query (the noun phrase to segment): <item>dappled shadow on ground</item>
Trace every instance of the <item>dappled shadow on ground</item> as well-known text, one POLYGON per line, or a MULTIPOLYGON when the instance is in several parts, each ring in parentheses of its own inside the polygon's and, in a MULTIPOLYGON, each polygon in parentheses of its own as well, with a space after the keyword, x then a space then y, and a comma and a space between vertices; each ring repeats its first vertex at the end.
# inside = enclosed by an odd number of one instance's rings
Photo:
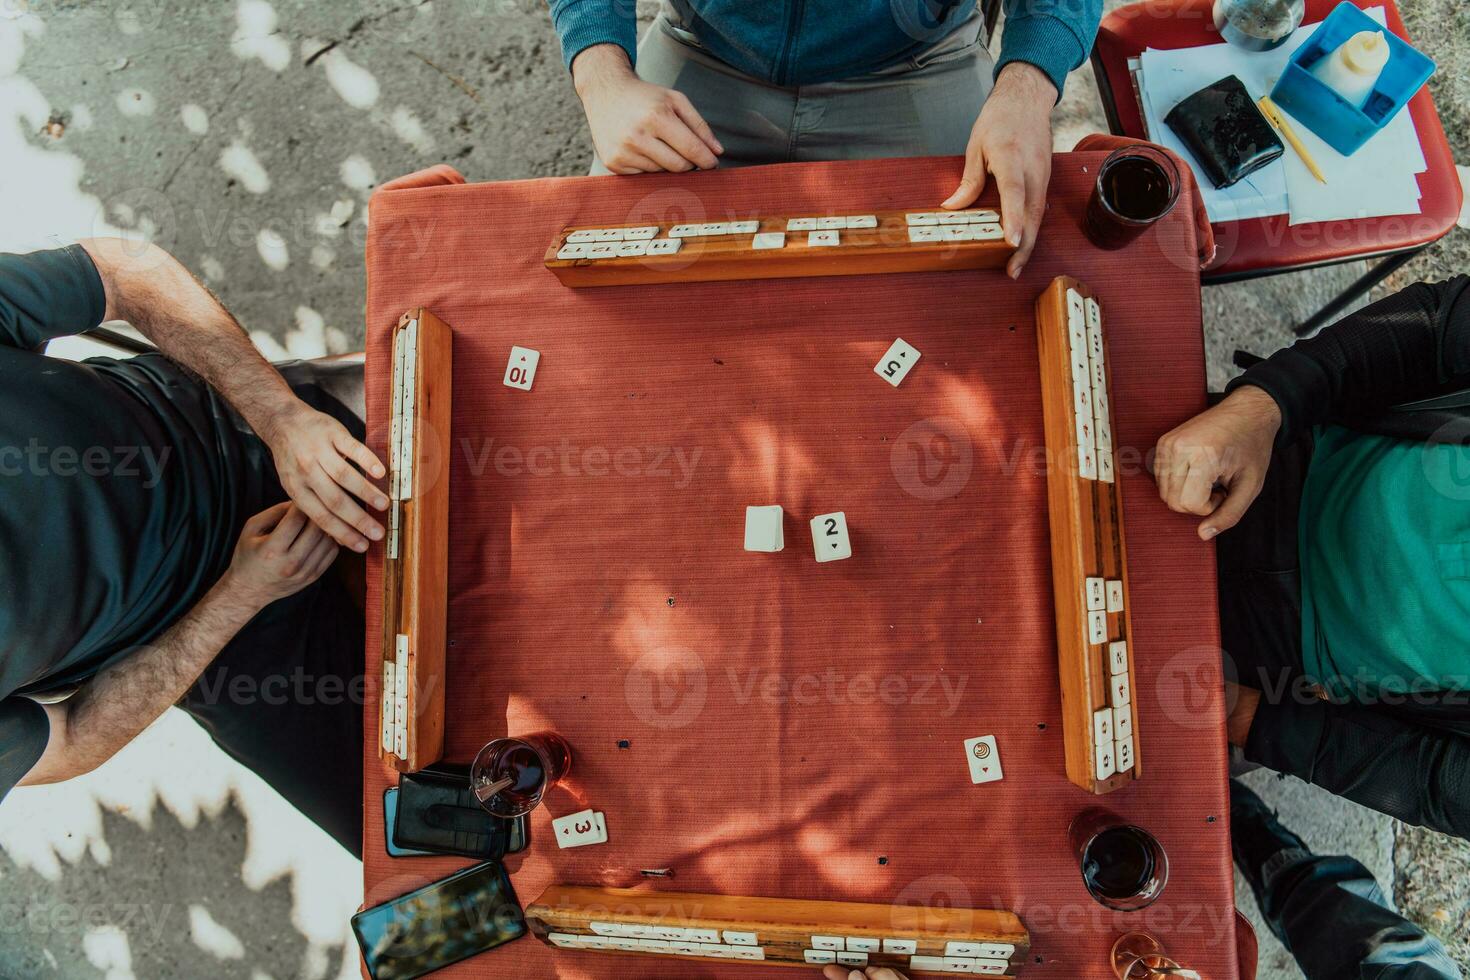
POLYGON ((73 978, 191 978, 205 976, 218 980, 336 976, 343 972, 343 949, 315 945, 294 926, 290 877, 278 877, 257 892, 246 885, 238 871, 246 856, 248 823, 233 801, 216 817, 204 815, 191 830, 163 807, 154 811, 149 829, 114 811, 104 810, 102 860, 95 848, 64 868, 56 881, 15 863, 7 853, 0 852, 0 980, 53 976, 73 978))

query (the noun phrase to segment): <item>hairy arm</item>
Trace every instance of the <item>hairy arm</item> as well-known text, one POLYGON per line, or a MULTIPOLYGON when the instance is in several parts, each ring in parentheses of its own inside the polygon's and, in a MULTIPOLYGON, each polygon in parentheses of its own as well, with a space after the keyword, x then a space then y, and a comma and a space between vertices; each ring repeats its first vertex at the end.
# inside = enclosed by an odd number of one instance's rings
POLYGON ((308 516, 342 545, 362 551, 384 534, 381 526, 357 503, 362 500, 381 510, 387 506, 387 497, 364 476, 383 477, 383 464, 339 422, 301 402, 281 376, 261 355, 234 317, 183 265, 161 248, 113 239, 93 239, 80 242, 97 267, 106 294, 105 320, 127 320, 170 359, 193 371, 219 392, 271 449, 284 488, 308 516))
POLYGON ((270 602, 291 594, 316 580, 331 564, 338 547, 295 506, 284 502, 247 520, 229 570, 192 609, 151 645, 104 669, 87 686, 65 702, 44 706, 50 727, 46 749, 19 785, 55 783, 86 773, 100 766, 180 699, 236 633, 270 602))

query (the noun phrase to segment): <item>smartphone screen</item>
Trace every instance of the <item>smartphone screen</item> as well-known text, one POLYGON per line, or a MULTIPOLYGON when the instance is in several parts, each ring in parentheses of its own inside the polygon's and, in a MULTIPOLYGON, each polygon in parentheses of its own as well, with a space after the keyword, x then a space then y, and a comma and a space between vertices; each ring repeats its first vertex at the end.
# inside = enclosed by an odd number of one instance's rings
POLYGON ((431 856, 433 852, 397 847, 393 841, 399 791, 398 787, 390 787, 384 790, 383 802, 385 829, 385 847, 387 854, 391 857, 431 856))
POLYGON ((354 916, 351 922, 370 975, 375 980, 411 980, 518 938, 528 931, 505 869, 499 862, 489 861, 472 867, 354 916))

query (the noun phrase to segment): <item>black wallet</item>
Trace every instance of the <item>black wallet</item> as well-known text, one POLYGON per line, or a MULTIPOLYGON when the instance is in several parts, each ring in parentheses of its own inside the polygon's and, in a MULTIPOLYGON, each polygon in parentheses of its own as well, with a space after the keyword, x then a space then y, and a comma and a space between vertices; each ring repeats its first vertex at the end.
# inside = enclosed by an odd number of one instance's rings
POLYGON ((1216 188, 1228 187, 1282 155, 1284 146, 1237 76, 1230 75, 1194 93, 1175 106, 1165 117, 1165 122, 1182 140, 1216 188))
POLYGON ((491 815, 481 807, 470 787, 469 766, 461 764, 437 763, 422 770, 400 776, 397 810, 392 843, 397 848, 455 855, 484 860, 496 860, 527 846, 526 817, 508 820, 491 815))

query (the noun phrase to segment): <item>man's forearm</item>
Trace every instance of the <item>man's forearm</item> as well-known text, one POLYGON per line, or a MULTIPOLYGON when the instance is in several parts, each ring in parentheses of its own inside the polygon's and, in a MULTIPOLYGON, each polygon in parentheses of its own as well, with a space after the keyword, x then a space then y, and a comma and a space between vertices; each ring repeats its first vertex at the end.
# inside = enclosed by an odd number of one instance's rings
POLYGON ((172 360, 193 371, 221 393, 261 437, 270 443, 274 431, 300 404, 280 374, 261 355, 237 321, 210 292, 167 252, 154 246, 141 246, 116 239, 93 239, 80 243, 92 258, 103 281, 107 304, 106 319, 127 320, 172 360))
POLYGON ((1241 385, 1254 385, 1269 393, 1281 409, 1283 419, 1277 445, 1286 445, 1310 428, 1325 423, 1370 418, 1395 405, 1456 391, 1470 383, 1470 279, 1462 276, 1438 284, 1417 283, 1342 318, 1312 338, 1299 341, 1249 369, 1226 389, 1231 392, 1241 385))
POLYGON ((259 604, 234 591, 228 573, 180 620, 151 645, 106 668, 72 698, 46 709, 52 728, 45 755, 22 783, 36 784, 62 781, 96 769, 178 701, 239 630, 260 610, 259 604))

